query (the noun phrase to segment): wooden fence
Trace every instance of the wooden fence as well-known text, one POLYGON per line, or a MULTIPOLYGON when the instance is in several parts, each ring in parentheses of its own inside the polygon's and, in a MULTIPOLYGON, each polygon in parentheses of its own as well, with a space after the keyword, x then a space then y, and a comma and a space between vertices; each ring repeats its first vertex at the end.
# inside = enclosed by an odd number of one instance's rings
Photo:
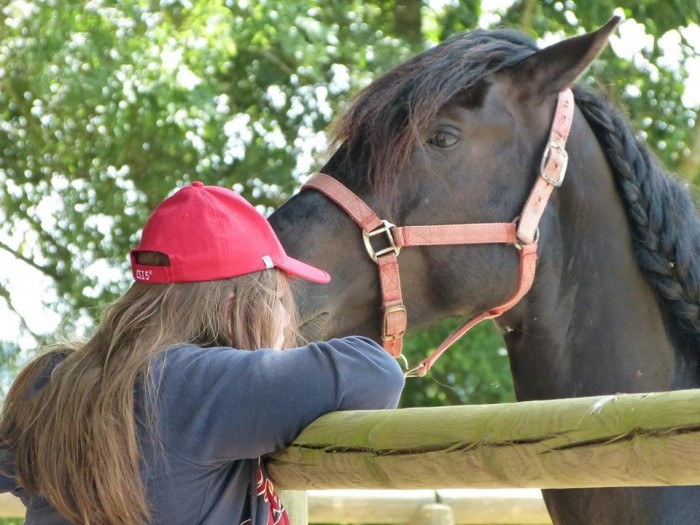
MULTIPOLYGON (((305 523, 309 518, 304 491, 315 489, 422 489, 518 487, 543 488, 570 488, 679 485, 700 485, 700 393, 700 389, 662 393, 635 394, 504 404, 392 410, 339 412, 325 415, 307 427, 289 447, 270 456, 269 472, 277 487, 291 492, 296 500, 290 509, 296 523, 305 523)), ((427 506, 446 515, 452 512, 444 502, 427 506)), ((428 515, 425 522, 440 523, 428 515)), ((328 521, 352 522, 348 518, 328 521)))

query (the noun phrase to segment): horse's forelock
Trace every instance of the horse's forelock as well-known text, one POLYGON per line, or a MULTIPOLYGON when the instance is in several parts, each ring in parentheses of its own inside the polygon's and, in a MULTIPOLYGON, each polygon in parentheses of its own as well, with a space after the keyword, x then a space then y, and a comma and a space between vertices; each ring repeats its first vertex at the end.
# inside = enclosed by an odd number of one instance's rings
POLYGON ((386 196, 409 161, 411 152, 419 139, 420 134, 443 106, 465 91, 476 88, 486 76, 517 64, 536 51, 535 42, 521 33, 508 30, 478 30, 455 36, 420 54, 377 79, 360 93, 336 122, 332 134, 332 142, 337 147, 341 146, 347 162, 357 163, 360 158, 364 164, 361 184, 369 184, 373 192, 386 196))

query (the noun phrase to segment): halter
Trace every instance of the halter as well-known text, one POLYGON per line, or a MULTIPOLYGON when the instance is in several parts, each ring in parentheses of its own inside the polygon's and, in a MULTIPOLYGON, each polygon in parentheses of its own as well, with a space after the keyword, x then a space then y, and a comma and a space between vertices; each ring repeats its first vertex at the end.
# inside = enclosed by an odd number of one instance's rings
POLYGON ((519 252, 519 265, 518 280, 515 291, 505 302, 473 317, 446 339, 432 354, 406 373, 407 376, 423 377, 440 356, 467 332, 481 321, 497 317, 517 304, 530 289, 534 280, 537 259, 538 225, 553 189, 562 185, 569 159, 565 148, 574 112, 573 92, 568 88, 559 93, 557 105, 551 126, 549 138, 542 157, 539 175, 519 217, 512 222, 413 226, 397 226, 380 218, 356 195, 336 179, 323 173, 316 173, 302 186, 301 190, 315 189, 336 203, 361 229, 367 253, 378 266, 382 305, 382 345, 394 358, 402 357, 402 344, 407 325, 407 313, 402 297, 398 259, 401 248, 411 246, 448 245, 497 243, 513 245, 519 252), (388 246, 376 251, 370 240, 378 236, 386 240, 388 246))

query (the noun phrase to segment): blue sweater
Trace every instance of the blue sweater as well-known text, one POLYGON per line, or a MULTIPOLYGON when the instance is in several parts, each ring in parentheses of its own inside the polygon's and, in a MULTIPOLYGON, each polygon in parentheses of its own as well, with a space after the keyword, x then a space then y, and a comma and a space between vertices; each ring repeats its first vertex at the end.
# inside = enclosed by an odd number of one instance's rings
MULTIPOLYGON (((311 422, 325 413, 339 410, 395 408, 405 381, 400 367, 384 350, 371 340, 360 337, 348 337, 294 349, 245 351, 228 348, 177 347, 164 352, 154 360, 158 444, 143 438, 143 473, 154 524, 267 525, 270 512, 270 494, 263 494, 269 484, 257 458, 287 445, 311 422)), ((12 492, 27 505, 26 525, 64 525, 68 523, 40 497, 31 497, 16 484, 13 477, 14 457, 12 451, 0 447, 0 492, 12 492)))

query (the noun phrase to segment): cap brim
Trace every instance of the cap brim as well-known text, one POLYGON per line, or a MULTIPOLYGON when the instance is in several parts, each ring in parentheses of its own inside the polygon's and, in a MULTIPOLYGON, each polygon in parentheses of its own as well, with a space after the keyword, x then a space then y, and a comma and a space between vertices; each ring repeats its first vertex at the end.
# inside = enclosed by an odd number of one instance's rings
POLYGON ((324 284, 330 282, 331 276, 326 272, 320 269, 290 257, 288 257, 282 262, 274 265, 291 276, 298 277, 312 282, 324 284))

